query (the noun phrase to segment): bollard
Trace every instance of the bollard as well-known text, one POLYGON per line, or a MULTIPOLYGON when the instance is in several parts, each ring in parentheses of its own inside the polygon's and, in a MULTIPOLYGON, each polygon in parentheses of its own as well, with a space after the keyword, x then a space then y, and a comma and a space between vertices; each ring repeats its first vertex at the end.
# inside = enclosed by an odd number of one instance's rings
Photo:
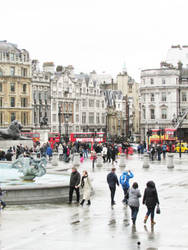
POLYGON ((74 154, 73 166, 75 167, 79 167, 80 165, 80 155, 77 153, 74 154))
POLYGON ((174 155, 173 154, 169 154, 167 155, 168 159, 167 168, 174 168, 174 164, 173 161, 174 155))
POLYGON ((149 168, 150 167, 149 162, 149 155, 148 154, 144 154, 144 157, 143 168, 149 168))
POLYGON ((37 154, 34 152, 33 151, 31 155, 35 160, 37 158, 37 154))
POLYGON ((102 167, 103 165, 103 161, 102 154, 100 153, 97 154, 96 167, 102 167))
POLYGON ((125 161, 125 157, 126 157, 124 153, 121 153, 120 158, 119 167, 123 168, 126 167, 125 161))
POLYGON ((54 152, 52 158, 52 166, 58 166, 58 153, 54 152))

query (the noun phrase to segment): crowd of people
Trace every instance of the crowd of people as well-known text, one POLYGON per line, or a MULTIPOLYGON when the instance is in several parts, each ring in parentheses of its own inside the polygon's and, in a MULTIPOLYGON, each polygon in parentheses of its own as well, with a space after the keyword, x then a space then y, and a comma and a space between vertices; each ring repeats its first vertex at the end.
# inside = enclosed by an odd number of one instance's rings
MULTIPOLYGON (((139 212, 140 203, 139 200, 141 197, 141 193, 137 182, 134 182, 130 188, 130 179, 134 177, 133 173, 129 170, 123 172, 119 179, 116 174, 116 169, 112 168, 111 172, 107 176, 107 182, 110 190, 111 198, 111 206, 114 206, 116 204, 114 199, 116 190, 116 186, 122 185, 123 193, 124 196, 122 201, 125 205, 130 207, 131 211, 131 217, 133 225, 135 226, 138 212, 139 212)), ((92 188, 91 181, 86 170, 84 170, 82 176, 80 174, 77 169, 73 166, 70 179, 69 200, 69 204, 72 204, 73 194, 74 190, 76 193, 76 200, 82 207, 84 204, 86 200, 89 207, 91 204, 91 198, 92 188), (83 198, 80 203, 80 186, 83 190, 83 198)), ((159 202, 157 190, 153 181, 147 182, 143 197, 143 204, 147 206, 147 211, 144 220, 145 225, 150 215, 151 217, 151 225, 155 224, 154 218, 156 205, 159 211, 159 202)))

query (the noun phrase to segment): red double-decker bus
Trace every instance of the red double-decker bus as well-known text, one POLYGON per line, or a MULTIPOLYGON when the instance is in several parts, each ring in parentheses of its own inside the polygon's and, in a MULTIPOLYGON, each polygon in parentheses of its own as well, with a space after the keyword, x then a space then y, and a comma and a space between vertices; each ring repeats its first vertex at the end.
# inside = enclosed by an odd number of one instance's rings
POLYGON ((92 143, 96 142, 101 143, 105 143, 106 141, 106 137, 105 133, 101 132, 74 132, 76 133, 71 133, 70 136, 70 141, 73 142, 79 141, 80 142, 88 142, 92 143))
POLYGON ((40 141, 40 133, 36 132, 21 132, 21 134, 23 137, 32 138, 33 142, 35 143, 40 141))
POLYGON ((51 132, 49 133, 48 134, 48 141, 50 144, 52 149, 53 147, 54 149, 54 144, 57 143, 61 142, 60 141, 60 134, 55 132, 51 132))
POLYGON ((177 140, 176 131, 176 129, 170 128, 167 128, 163 129, 152 129, 151 128, 152 134, 150 137, 150 145, 153 144, 158 144, 162 146, 164 144, 168 145, 167 146, 167 151, 174 151, 175 147, 175 144, 177 140))

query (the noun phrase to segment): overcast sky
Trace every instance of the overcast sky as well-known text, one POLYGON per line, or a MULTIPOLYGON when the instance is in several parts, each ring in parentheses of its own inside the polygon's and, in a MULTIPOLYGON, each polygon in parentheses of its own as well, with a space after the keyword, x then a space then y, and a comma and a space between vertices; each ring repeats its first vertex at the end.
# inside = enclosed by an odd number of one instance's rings
POLYGON ((54 61, 56 65, 64 65, 72 64, 77 72, 89 72, 94 69, 99 73, 104 71, 113 75, 119 73, 122 69, 124 62, 130 75, 139 80, 139 75, 140 69, 158 67, 160 63, 165 57, 168 49, 173 44, 188 44, 187 22, 188 4, 188 0, 85 0, 7 0, 0 3, 0 40, 6 40, 18 44, 19 47, 27 49, 30 53, 32 59, 38 59, 41 63, 45 61, 54 61))

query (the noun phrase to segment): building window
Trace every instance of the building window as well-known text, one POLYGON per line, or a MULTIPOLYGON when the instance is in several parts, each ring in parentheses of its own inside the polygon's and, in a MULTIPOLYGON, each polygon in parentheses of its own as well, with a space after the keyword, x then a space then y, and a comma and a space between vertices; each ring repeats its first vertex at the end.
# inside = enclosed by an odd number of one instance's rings
POLYGON ((69 112, 72 112, 73 108, 73 104, 71 103, 70 102, 68 106, 69 110, 68 108, 69 112))
POLYGON ((102 124, 105 124, 105 115, 106 114, 102 113, 102 124))
POLYGON ((56 111, 56 103, 53 103, 52 106, 52 111, 56 111))
POLYGON ((94 100, 93 99, 89 99, 89 107, 94 107, 94 100))
POLYGON ((15 107, 15 97, 11 97, 10 100, 10 105, 11 107, 15 107))
POLYGON ((79 114, 76 114, 76 122, 79 123, 79 114))
POLYGON ((162 83, 163 85, 167 83, 166 82, 165 79, 162 79, 162 83))
POLYGON ((34 111, 34 123, 37 124, 37 113, 38 112, 34 111))
POLYGON ((150 109, 150 117, 151 119, 155 119, 155 109, 150 109))
POLYGON ((1 68, 0 69, 0 76, 3 76, 3 72, 1 68))
POLYGON ((22 112, 21 115, 21 123, 26 126, 27 124, 28 126, 28 113, 26 112, 22 112))
POLYGON ((4 113, 0 112, 0 125, 4 124, 3 123, 3 114, 4 113))
POLYGON ((166 93, 164 92, 162 92, 161 100, 162 102, 166 102, 166 93))
POLYGON ((98 99, 96 102, 96 107, 99 108, 100 106, 100 101, 98 99))
POLYGON ((151 93, 150 99, 152 103, 153 102, 155 101, 155 97, 154 93, 151 93))
POLYGON ((21 98, 21 107, 27 107, 27 98, 21 98))
POLYGON ((3 107, 3 97, 0 97, 0 107, 3 107))
POLYGON ((82 107, 87 107, 87 101, 88 100, 84 99, 82 101, 82 107))
POLYGON ((10 83, 10 90, 11 92, 15 92, 15 83, 10 83))
POLYGON ((14 54, 12 53, 10 53, 10 60, 13 61, 14 61, 14 54))
POLYGON ((0 92, 2 92, 2 83, 0 83, 0 92))
POLYGON ((143 85, 145 85, 145 79, 142 80, 143 85))
POLYGON ((154 84, 154 79, 152 77, 150 80, 150 84, 154 84))
POLYGON ((79 132, 79 126, 76 126, 76 132, 79 132))
POLYGON ((26 77, 27 75, 27 68, 21 68, 21 76, 26 77))
POLYGON ((15 67, 10 67, 10 74, 11 76, 15 76, 15 67))
POLYGON ((25 93, 26 93, 27 88, 27 84, 23 84, 22 89, 24 94, 25 93))
POLYGON ((166 109, 162 109, 161 112, 161 118, 163 119, 167 119, 167 110, 166 109))
POLYGON ((82 115, 82 124, 86 124, 86 112, 83 112, 82 115))
POLYGON ((76 103, 76 112, 79 112, 79 103, 76 103))
POLYGON ((146 119, 146 111, 144 107, 143 110, 143 119, 146 119))
POLYGON ((94 124, 94 112, 89 112, 89 124, 94 124))
POLYGON ((16 120, 16 115, 13 111, 11 114, 11 122, 15 120, 16 120))
POLYGON ((102 108, 104 108, 104 101, 102 101, 102 108))
POLYGON ((100 124, 100 115, 101 114, 97 113, 96 118, 96 123, 99 124, 100 124))
POLYGON ((56 122, 57 118, 56 114, 53 114, 53 122, 56 122))
POLYGON ((183 92, 182 95, 182 101, 185 102, 187 101, 187 96, 185 92, 183 92))
POLYGON ((132 93, 132 85, 129 84, 128 87, 128 92, 131 93, 132 93))

